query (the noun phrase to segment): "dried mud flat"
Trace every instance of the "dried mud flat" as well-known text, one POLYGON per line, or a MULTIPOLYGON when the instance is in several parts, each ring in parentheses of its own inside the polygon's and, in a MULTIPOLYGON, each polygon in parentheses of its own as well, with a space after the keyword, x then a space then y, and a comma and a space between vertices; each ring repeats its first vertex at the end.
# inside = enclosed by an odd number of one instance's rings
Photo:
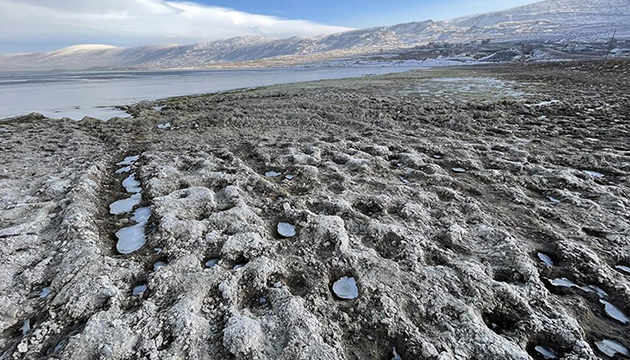
POLYGON ((440 69, 377 77, 278 86, 256 90, 176 99, 133 107, 134 119, 59 121, 30 116, 0 123, 0 359, 531 359, 593 359, 628 358, 630 301, 630 62, 591 62, 440 69), (122 228, 133 228, 124 245, 117 242, 122 228))

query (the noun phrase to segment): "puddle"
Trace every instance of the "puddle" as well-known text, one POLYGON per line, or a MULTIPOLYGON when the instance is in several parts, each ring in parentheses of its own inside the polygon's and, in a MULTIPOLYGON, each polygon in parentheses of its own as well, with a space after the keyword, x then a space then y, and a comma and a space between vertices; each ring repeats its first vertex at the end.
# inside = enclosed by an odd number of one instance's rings
POLYGON ((118 239, 118 242, 116 246, 118 252, 122 254, 130 254, 142 248, 146 243, 145 230, 145 226, 151 215, 151 211, 150 207, 137 209, 132 218, 137 224, 133 226, 124 228, 120 230, 115 234, 118 239))
POLYGON ((139 158, 139 155, 134 155, 136 156, 131 156, 127 157, 122 161, 116 164, 116 165, 120 166, 131 165, 135 163, 139 158))
POLYGON ((121 168, 116 171, 116 174, 119 174, 126 173, 130 171, 131 171, 131 166, 127 166, 122 168, 121 168))
POLYGON ((622 272, 627 273, 625 274, 630 275, 630 267, 622 265, 619 265, 615 266, 615 269, 620 270, 622 272))
POLYGON ((168 265, 165 262, 159 261, 155 263, 154 263, 153 267, 153 271, 158 271, 160 268, 165 267, 168 265))
POLYGON ((246 265, 244 264, 236 264, 235 266, 234 264, 233 270, 238 270, 244 267, 246 265))
POLYGON ((434 159, 440 159, 443 157, 440 155, 437 154, 433 155, 434 159))
POLYGON ((162 105, 164 106, 153 106, 153 109, 157 112, 159 112, 168 106, 162 105))
POLYGON ((123 179, 122 186, 125 188, 128 193, 139 193, 142 189, 140 186, 140 182, 136 180, 135 175, 136 174, 131 174, 131 175, 124 180, 123 179))
POLYGON ((207 261, 206 261, 205 265, 207 268, 211 268, 217 265, 220 260, 221 259, 215 258, 217 259, 211 259, 207 261))
POLYGON ((31 328, 30 323, 30 319, 26 319, 23 323, 23 325, 20 329, 22 332, 23 337, 25 335, 29 332, 31 328))
POLYGON ((556 279, 551 279, 550 282, 553 286, 560 287, 577 288, 583 291, 588 292, 595 292, 601 298, 609 295, 602 289, 594 285, 581 286, 565 278, 558 278, 556 279))
POLYGON ((265 174, 266 177, 277 177, 283 174, 273 171, 267 171, 265 174))
POLYGON ((126 199, 116 201, 109 206, 110 210, 110 214, 117 215, 125 213, 131 212, 135 206, 139 205, 142 199, 142 195, 138 193, 126 199))
POLYGON ((171 124, 172 123, 168 122, 163 124, 159 124, 158 123, 157 128, 163 130, 169 129, 171 128, 171 124))
POLYGON ((605 311, 608 316, 624 324, 628 324, 630 321, 626 315, 618 308, 606 300, 600 299, 600 303, 602 303, 605 307, 605 311))
POLYGON ((49 295, 50 291, 50 287, 44 287, 41 291, 39 295, 39 298, 45 298, 49 295))
POLYGON ((556 353, 552 350, 546 347, 540 346, 536 346, 534 349, 535 351, 541 355, 545 359, 556 359, 557 357, 556 353))
POLYGON ((612 340, 605 339, 601 341, 595 342, 596 347, 597 346, 598 350, 610 357, 615 357, 616 354, 622 354, 620 355, 630 356, 628 349, 620 343, 616 341, 612 340))
POLYGON ((338 298, 346 300, 351 300, 356 299, 359 295, 358 287, 357 287, 355 279, 352 277, 342 277, 334 283, 332 289, 334 293, 338 298))
POLYGON ((394 346, 393 351, 393 356, 394 356, 392 360, 403 360, 403 359, 397 352, 396 348, 394 346))
POLYGON ((461 168, 452 168, 452 171, 456 173, 465 173, 466 171, 465 169, 461 168))
POLYGON ((141 285, 140 285, 133 288, 132 293, 133 296, 138 296, 145 292, 147 289, 147 285, 145 284, 141 285))
POLYGON ((292 180, 294 177, 294 175, 288 174, 284 177, 288 180, 292 180))
POLYGON ((601 178, 605 177, 605 175, 599 172, 595 171, 590 171, 586 170, 585 173, 596 178, 601 178))
POLYGON ((549 201, 553 203, 559 203, 562 201, 558 199, 551 196, 548 196, 549 201))
POLYGON ((537 254, 538 258, 542 261, 548 266, 550 266, 550 267, 554 265, 554 263, 550 256, 541 252, 538 252, 537 254))
POLYGON ((283 237, 288 238, 290 238, 296 235, 295 226, 291 224, 284 222, 280 222, 277 226, 277 230, 279 234, 283 237))

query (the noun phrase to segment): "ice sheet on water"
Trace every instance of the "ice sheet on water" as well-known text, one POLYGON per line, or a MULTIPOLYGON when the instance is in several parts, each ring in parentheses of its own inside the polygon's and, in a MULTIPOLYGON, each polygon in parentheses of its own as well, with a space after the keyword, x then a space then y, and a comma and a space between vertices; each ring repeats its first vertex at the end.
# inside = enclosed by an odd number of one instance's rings
POLYGON ((554 263, 550 256, 541 252, 538 252, 537 256, 538 256, 540 260, 544 262, 545 264, 549 266, 553 266, 554 264, 554 263))
POLYGON ((117 251, 122 254, 130 254, 140 249, 146 244, 145 227, 146 224, 151 215, 151 211, 150 207, 145 207, 137 210, 132 218, 138 224, 119 230, 116 234, 117 239, 118 237, 117 251))
POLYGON ((117 215, 125 213, 131 212, 135 206, 139 205, 142 199, 142 195, 138 193, 133 195, 126 199, 119 200, 109 205, 110 210, 110 214, 117 215))
POLYGON ((135 156, 131 156, 127 157, 122 161, 116 164, 117 165, 119 166, 130 165, 134 164, 139 158, 139 155, 133 155, 135 156))
POLYGON ((605 307, 605 311, 608 316, 624 324, 628 324, 630 321, 626 315, 618 308, 606 300, 600 299, 600 303, 602 303, 605 307))
POLYGON ((135 175, 136 174, 131 174, 131 175, 124 180, 123 180, 122 184, 128 193, 137 193, 141 191, 142 190, 140 182, 136 180, 135 175))
POLYGON ((556 353, 552 350, 546 347, 541 346, 537 346, 533 349, 537 352, 542 355, 544 359, 556 359, 557 357, 556 353))
POLYGON ((600 351, 610 357, 614 357, 617 354, 621 354, 626 356, 630 356, 628 349, 620 343, 613 340, 606 339, 594 343, 600 351))
POLYGON ((283 237, 288 238, 292 237, 296 235, 295 226, 289 223, 284 222, 280 222, 277 226, 277 230, 279 234, 283 237))
POLYGON ((342 277, 333 284, 333 291, 337 297, 341 299, 348 300, 356 299, 359 295, 358 288, 355 279, 352 277, 342 277))

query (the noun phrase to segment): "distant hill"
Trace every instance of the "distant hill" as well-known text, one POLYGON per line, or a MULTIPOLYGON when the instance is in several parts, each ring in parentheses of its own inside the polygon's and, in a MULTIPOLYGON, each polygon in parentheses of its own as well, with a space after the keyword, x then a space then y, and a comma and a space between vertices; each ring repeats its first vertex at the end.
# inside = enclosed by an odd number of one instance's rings
POLYGON ((549 0, 508 10, 438 22, 430 21, 417 22, 351 31, 331 35, 309 38, 276 39, 267 37, 242 37, 189 45, 165 45, 122 48, 99 45, 81 45, 46 53, 20 54, 0 56, 0 71, 33 70, 79 70, 99 68, 113 69, 130 68, 153 69, 184 68, 201 68, 214 65, 250 62, 273 59, 277 62, 307 62, 407 48, 432 42, 467 42, 484 39, 496 41, 569 39, 574 40, 594 40, 610 38, 615 29, 619 37, 630 37, 630 0, 549 0))

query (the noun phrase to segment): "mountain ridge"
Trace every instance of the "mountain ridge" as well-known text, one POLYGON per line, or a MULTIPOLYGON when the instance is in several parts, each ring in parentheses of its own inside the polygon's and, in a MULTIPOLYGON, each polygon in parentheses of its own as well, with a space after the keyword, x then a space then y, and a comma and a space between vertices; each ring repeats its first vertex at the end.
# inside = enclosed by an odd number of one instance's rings
POLYGON ((501 41, 569 39, 608 39, 615 29, 620 37, 630 37, 630 2, 626 0, 548 0, 505 10, 441 21, 429 20, 355 30, 307 38, 296 37, 281 39, 259 36, 247 36, 187 45, 153 45, 124 48, 101 45, 79 45, 45 53, 18 54, 0 56, 0 71, 29 70, 82 70, 92 68, 132 68, 147 69, 198 68, 275 59, 289 58, 306 63, 317 59, 370 54, 424 45, 434 42, 465 43, 482 39, 501 41))

